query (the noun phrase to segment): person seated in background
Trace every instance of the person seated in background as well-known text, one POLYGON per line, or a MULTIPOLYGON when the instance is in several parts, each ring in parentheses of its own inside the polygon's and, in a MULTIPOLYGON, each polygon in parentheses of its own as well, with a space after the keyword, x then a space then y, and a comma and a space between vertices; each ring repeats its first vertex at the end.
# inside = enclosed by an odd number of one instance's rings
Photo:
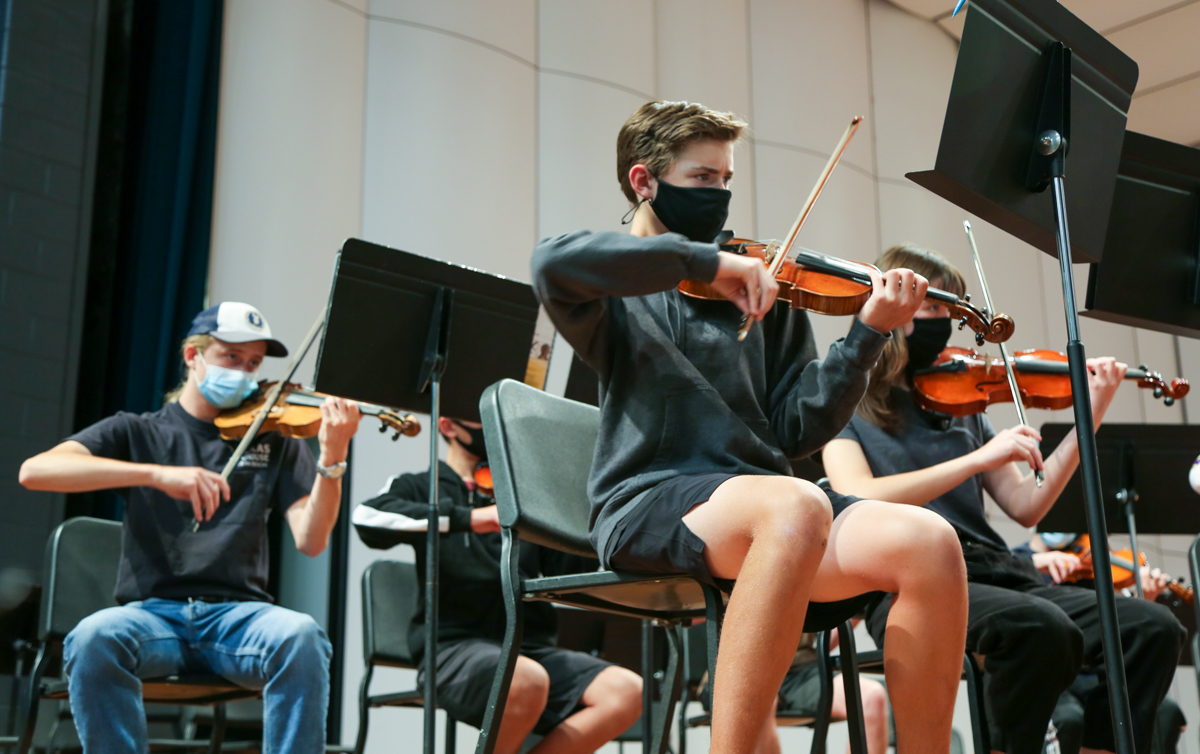
MULTIPOLYGON (((1078 466, 1078 444, 1074 431, 1043 459, 1036 430, 1024 425, 996 432, 985 414, 953 418, 924 411, 914 396, 913 374, 932 365, 948 344, 953 324, 946 306, 931 299, 897 329, 871 373, 868 391, 849 424, 823 451, 824 468, 834 489, 844 494, 877 497, 898 507, 930 510, 951 523, 957 532, 968 573, 969 614, 966 649, 983 660, 985 709, 992 749, 1010 754, 1040 753, 1056 702, 1082 668, 1104 665, 1096 594, 1074 586, 1046 587, 1029 561, 1014 555, 985 515, 984 490, 1006 514, 1023 526, 1035 526, 1049 511, 1078 466), (1044 484, 1038 487, 1032 470, 1044 470, 1044 484)), ((1184 636, 1182 625, 1164 606, 1117 597, 1117 611, 1131 706, 1131 726, 1140 754, 1148 753, 1155 713, 1172 681, 1184 636)), ((901 244, 886 251, 877 263, 879 269, 909 268, 925 276, 933 286, 964 296, 967 292, 963 275, 937 252, 901 244)), ((1099 428, 1125 373, 1125 365, 1107 357, 1089 359, 1088 389, 1095 426, 1099 428)), ((1088 749, 1116 751, 1106 688, 1088 698, 1085 745, 1088 749)), ((885 598, 868 609, 867 624, 876 643, 888 650, 884 628, 892 600, 885 598)))
MULTIPOLYGON (((820 672, 816 649, 817 633, 806 632, 801 635, 801 642, 779 692, 775 708, 776 714, 785 713, 805 717, 815 717, 820 714, 820 672)), ((889 724, 887 690, 880 681, 861 675, 859 681, 868 754, 886 754, 889 744, 889 724)), ((832 720, 847 720, 846 696, 842 673, 834 674, 830 715, 832 720)), ((755 754, 779 754, 781 748, 776 725, 770 725, 760 740, 755 754)), ((706 712, 712 708, 705 675, 701 699, 706 712)), ((830 650, 837 648, 838 634, 831 631, 830 650)))
MULTIPOLYGON (((1060 695, 1051 720, 1059 746, 1057 753, 1045 748, 1045 754, 1077 754, 1081 749, 1084 731, 1084 716, 1086 701, 1092 693, 1103 692, 1096 674, 1085 671, 1079 673, 1072 685, 1060 695)), ((1043 533, 1036 534, 1027 542, 1013 548, 1013 552, 1030 558, 1046 583, 1061 584, 1082 568, 1081 557, 1069 549, 1078 537, 1073 533, 1043 533)), ((1186 729, 1187 720, 1178 704, 1169 697, 1165 697, 1156 714, 1151 754, 1175 754, 1182 731, 1186 729)), ((1166 589, 1172 578, 1157 568, 1141 566, 1140 575, 1144 599, 1155 602, 1166 589)), ((1119 591, 1126 597, 1136 596, 1136 591, 1130 586, 1119 591)), ((1094 582, 1089 578, 1077 580, 1079 585, 1094 586, 1094 582)))
MULTIPOLYGON (((501 587, 501 540, 497 509, 490 492, 475 485, 474 471, 487 457, 480 424, 442 417, 437 428, 449 443, 446 461, 439 463, 439 528, 442 535, 438 625, 437 703, 457 720, 481 727, 493 678, 499 662, 505 629, 505 610, 501 587)), ((516 754, 531 732, 545 737, 531 750, 536 754, 592 752, 628 729, 641 715, 642 681, 639 675, 584 653, 558 648, 555 608, 547 602, 532 602, 524 606, 524 637, 496 742, 496 754, 516 754)), ((406 542, 418 548, 416 561, 420 595, 408 642, 423 668, 425 663, 424 590, 425 577, 424 540, 428 518, 428 472, 392 477, 378 495, 356 507, 351 518, 361 540, 370 547, 384 549, 406 542)), ((521 543, 520 567, 522 578, 596 570, 596 562, 528 543, 521 543)), ((422 669, 417 683, 425 683, 422 669)))
POLYGON ((320 457, 316 464, 304 442, 272 432, 256 437, 227 480, 220 475, 236 444, 222 440, 213 421, 222 409, 235 407, 257 390, 256 373, 264 357, 288 355, 257 308, 227 301, 198 314, 181 349, 187 377, 160 411, 138 415, 122 412, 82 430, 55 447, 23 462, 19 481, 29 489, 60 492, 123 490, 126 503, 115 606, 84 618, 66 637, 63 650, 73 716, 86 754, 142 753, 149 749, 140 680, 186 673, 215 673, 240 686, 264 691, 264 751, 313 753, 324 751, 331 645, 312 617, 273 605, 268 585, 268 518, 277 509, 284 515, 300 551, 314 557, 324 550, 338 515, 349 444, 361 418, 355 403, 329 397, 321 407, 320 457))

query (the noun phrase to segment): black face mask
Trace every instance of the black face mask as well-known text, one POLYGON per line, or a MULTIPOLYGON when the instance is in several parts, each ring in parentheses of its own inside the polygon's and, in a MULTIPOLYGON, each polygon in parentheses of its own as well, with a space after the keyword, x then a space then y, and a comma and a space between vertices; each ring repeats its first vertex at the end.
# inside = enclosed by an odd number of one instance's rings
POLYGON ((458 422, 454 422, 462 429, 463 429, 471 435, 472 440, 469 444, 463 442, 461 438, 455 438, 458 443, 463 447, 466 452, 476 457, 481 461, 486 461, 488 457, 483 435, 482 428, 475 428, 467 427, 458 422))
POLYGON ((950 318, 921 318, 913 320, 914 328, 912 334, 906 336, 909 355, 907 368, 910 375, 915 371, 929 367, 934 363, 941 352, 946 348, 952 329, 950 318))
POLYGON ((657 217, 669 231, 679 233, 696 242, 712 243, 723 228, 728 216, 728 209, 732 193, 728 189, 679 187, 659 179, 656 198, 650 202, 657 217))

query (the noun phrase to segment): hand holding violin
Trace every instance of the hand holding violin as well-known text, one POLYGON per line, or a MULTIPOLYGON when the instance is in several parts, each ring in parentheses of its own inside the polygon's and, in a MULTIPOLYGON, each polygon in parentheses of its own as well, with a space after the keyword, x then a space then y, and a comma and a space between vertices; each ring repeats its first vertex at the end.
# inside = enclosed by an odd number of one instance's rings
POLYGON ((760 321, 773 306, 778 295, 778 284, 760 259, 723 251, 718 253, 718 271, 710 287, 725 298, 732 302, 746 315, 760 321))
POLYGON ((1087 358, 1089 391, 1094 423, 1098 426, 1115 396, 1128 368, 1126 364, 1119 362, 1112 357, 1087 358))
POLYGON ((882 273, 871 265, 868 269, 872 285, 872 293, 860 310, 859 317, 863 323, 880 333, 887 334, 909 322, 924 301, 930 282, 922 276, 908 269, 895 269, 882 273))
POLYGON ((501 531, 501 527, 499 522, 497 505, 493 505, 472 509, 470 516, 470 526, 472 531, 479 534, 490 533, 496 533, 501 531))
POLYGON ((321 406, 321 424, 318 434, 320 445, 320 458, 318 462, 323 466, 327 466, 345 461, 348 455, 350 441, 357 430, 362 415, 356 403, 345 399, 329 396, 321 406))
POLYGON ((1140 569, 1140 573, 1143 596, 1146 600, 1154 601, 1168 586, 1172 580, 1170 576, 1164 573, 1158 568, 1153 568, 1143 565, 1140 569))
POLYGON ((989 471, 1011 462, 1026 463, 1034 470, 1044 469, 1044 462, 1040 447, 1041 435, 1034 429, 1026 425, 1019 425, 998 432, 994 438, 971 454, 975 458, 980 472, 989 471))
POLYGON ((1033 562, 1038 571, 1050 576, 1053 582, 1057 584, 1062 582, 1081 566, 1081 560, 1078 555, 1068 552, 1051 550, 1047 552, 1037 552, 1032 555, 1033 562))

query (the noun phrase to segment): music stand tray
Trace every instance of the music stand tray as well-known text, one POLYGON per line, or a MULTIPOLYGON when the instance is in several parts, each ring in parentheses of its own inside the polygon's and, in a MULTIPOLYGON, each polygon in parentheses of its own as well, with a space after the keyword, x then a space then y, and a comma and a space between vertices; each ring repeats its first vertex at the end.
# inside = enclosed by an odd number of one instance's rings
MULTIPOLYGON (((1136 530, 1142 533, 1195 535, 1200 529, 1200 496, 1190 486, 1187 475, 1200 452, 1200 426, 1165 424, 1106 424, 1095 433, 1106 516, 1111 532, 1128 533, 1130 528, 1118 497, 1122 490, 1135 490, 1138 497, 1136 530)), ((1087 531, 1083 489, 1078 469, 1051 509, 1037 526, 1038 531, 1077 532, 1087 531)), ((1048 456, 1075 426, 1064 423, 1046 423, 1041 428, 1043 457, 1048 456)))
POLYGON ((1072 220, 1071 249, 1074 262, 1101 262, 1128 110, 1138 77, 1138 64, 1058 3, 1044 0, 970 0, 934 170, 907 173, 909 179, 1048 254, 1057 256, 1054 202, 1049 192, 1031 193, 1024 184, 1043 91, 1044 49, 1056 39, 1071 49, 1069 180, 1072 189, 1066 208, 1072 220))
POLYGON ((1091 266, 1083 316, 1195 338, 1200 337, 1200 231, 1200 150, 1132 132, 1126 131, 1102 263, 1091 266))

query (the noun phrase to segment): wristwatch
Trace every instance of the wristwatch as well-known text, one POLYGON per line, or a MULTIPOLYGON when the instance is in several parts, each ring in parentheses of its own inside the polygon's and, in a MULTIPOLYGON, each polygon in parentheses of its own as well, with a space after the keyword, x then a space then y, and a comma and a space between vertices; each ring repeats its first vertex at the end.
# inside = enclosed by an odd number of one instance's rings
POLYGON ((344 474, 347 468, 347 461, 342 461, 328 466, 324 466, 318 463, 316 464, 316 468, 319 474, 329 479, 340 479, 344 474))

